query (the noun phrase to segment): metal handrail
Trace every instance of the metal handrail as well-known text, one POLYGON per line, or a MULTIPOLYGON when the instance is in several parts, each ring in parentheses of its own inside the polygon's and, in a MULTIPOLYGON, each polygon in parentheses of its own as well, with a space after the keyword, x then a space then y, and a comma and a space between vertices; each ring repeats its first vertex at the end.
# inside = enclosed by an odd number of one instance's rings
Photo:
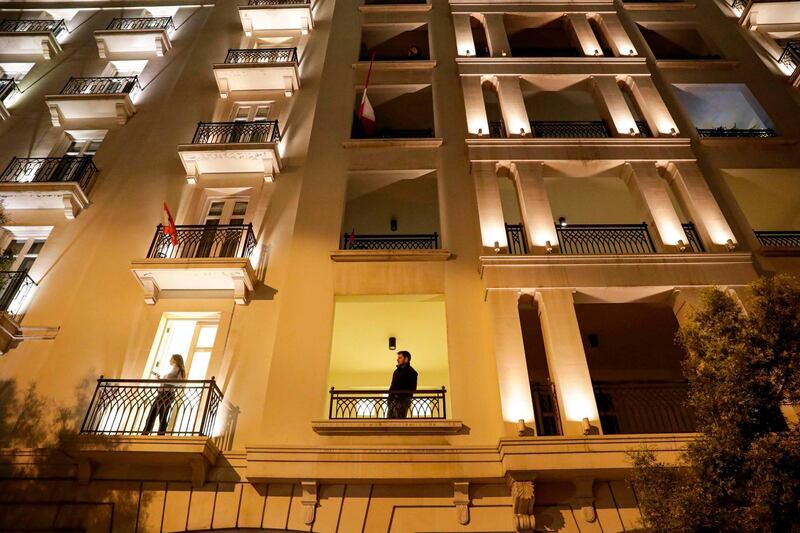
POLYGON ((12 94, 20 91, 19 90, 15 80, 13 79, 0 79, 0 102, 4 101, 7 98, 12 94))
POLYGON ((107 30, 175 30, 174 23, 172 17, 121 17, 117 18, 113 18, 109 25, 107 26, 107 30))
POLYGON ((22 306, 33 287, 38 285, 31 279, 26 270, 22 271, 0 271, 0 311, 5 312, 15 320, 19 318, 23 310, 22 306))
POLYGON ((523 223, 515 224, 509 224, 505 223, 505 228, 508 246, 508 253, 512 255, 528 255, 528 245, 523 223))
POLYGON ((55 182, 77 182, 83 190, 87 191, 98 171, 91 156, 66 156, 62 157, 26 158, 13 157, 0 176, 0 182, 7 183, 55 182))
POLYGON ((647 228, 647 223, 637 224, 571 224, 567 226, 555 225, 561 254, 583 254, 587 255, 600 254, 647 254, 656 252, 655 246, 647 228))
POLYGON ((717 127, 715 128, 696 128, 700 137, 749 137, 762 138, 773 137, 777 134, 772 128, 735 128, 717 127))
POLYGON ((404 234, 400 235, 384 234, 360 235, 344 233, 342 240, 342 250, 404 250, 427 249, 439 249, 439 236, 437 232, 429 234, 404 234))
POLYGON ((446 404, 446 389, 443 385, 440 389, 420 389, 413 391, 363 390, 337 390, 332 386, 330 390, 329 419, 441 419, 447 419, 446 404))
POLYGON ((530 121, 532 132, 535 137, 553 138, 607 138, 612 136, 607 125, 604 121, 530 121))
POLYGON ((671 433, 683 433, 695 431, 695 421, 693 411, 686 405, 689 383, 681 380, 632 380, 615 382, 592 382, 601 424, 604 434, 671 433))
POLYGON ((800 40, 791 40, 786 43, 778 62, 788 67, 794 71, 800 67, 800 40))
POLYGON ((793 230, 789 231, 754 231, 755 234, 761 246, 766 248, 777 247, 800 247, 800 230, 793 230))
POLYGON ((281 139, 278 120, 269 120, 254 122, 199 122, 191 144, 215 144, 238 143, 278 143, 281 139))
POLYGON ((552 382, 544 383, 531 381, 530 385, 534 411, 534 417, 537 436, 558 436, 562 434, 559 406, 554 384, 552 382))
POLYGON ((704 253, 706 250, 693 222, 688 223, 683 223, 682 228, 688 240, 689 249, 694 253, 704 253))
POLYGON ((38 32, 51 32, 57 35, 67 29, 63 19, 49 20, 25 19, 12 20, 10 19, 5 19, 0 22, 0 32, 17 32, 22 33, 29 32, 33 33, 38 32))
POLYGON ((71 77, 59 94, 63 95, 96 94, 133 94, 141 90, 137 76, 117 76, 113 77, 71 77))
POLYGON ((256 245, 256 238, 252 228, 252 224, 232 225, 182 225, 176 226, 175 243, 172 235, 164 232, 164 226, 159 223, 147 254, 147 258, 162 259, 193 258, 249 258, 256 245))
POLYGON ((274 63, 278 64, 285 63, 298 63, 297 47, 287 48, 270 48, 248 49, 229 49, 224 64, 248 64, 253 63, 257 64, 268 63, 274 63))

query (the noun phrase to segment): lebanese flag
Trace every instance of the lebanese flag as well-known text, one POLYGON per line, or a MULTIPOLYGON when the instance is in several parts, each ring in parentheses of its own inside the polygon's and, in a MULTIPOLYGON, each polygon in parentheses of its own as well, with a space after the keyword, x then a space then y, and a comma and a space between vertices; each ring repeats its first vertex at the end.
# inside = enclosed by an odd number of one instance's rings
POLYGON ((368 135, 372 135, 375 128, 376 119, 374 111, 367 95, 368 88, 375 56, 375 52, 373 51, 367 75, 363 94, 359 109, 358 115, 363 131, 368 135))
POLYGON ((170 240, 173 246, 178 246, 177 229, 174 220, 165 201, 163 204, 164 212, 163 233, 170 236, 170 240))

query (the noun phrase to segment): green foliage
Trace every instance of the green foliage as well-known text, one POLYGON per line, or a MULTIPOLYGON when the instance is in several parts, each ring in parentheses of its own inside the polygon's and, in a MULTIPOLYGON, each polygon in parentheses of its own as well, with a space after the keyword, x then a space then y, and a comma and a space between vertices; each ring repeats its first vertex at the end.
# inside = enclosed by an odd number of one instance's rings
POLYGON ((634 468, 631 480, 642 509, 644 525, 657 532, 800 532, 800 427, 787 428, 779 409, 781 404, 800 404, 800 284, 786 275, 760 279, 752 285, 752 299, 745 313, 736 299, 721 289, 708 289, 702 294, 700 307, 678 334, 678 341, 687 351, 684 373, 690 384, 688 402, 695 412, 700 437, 686 448, 679 468, 659 463, 653 451, 643 450, 631 453, 634 468))

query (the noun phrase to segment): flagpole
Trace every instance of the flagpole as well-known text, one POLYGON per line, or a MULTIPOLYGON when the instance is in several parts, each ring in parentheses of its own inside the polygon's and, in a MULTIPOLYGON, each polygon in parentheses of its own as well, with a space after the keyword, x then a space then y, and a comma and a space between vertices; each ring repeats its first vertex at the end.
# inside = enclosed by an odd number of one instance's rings
POLYGON ((365 83, 364 91, 362 95, 362 100, 360 104, 358 117, 360 120, 363 116, 364 102, 365 102, 366 94, 370 79, 375 56, 375 52, 373 49, 371 56, 370 64, 368 70, 365 83))

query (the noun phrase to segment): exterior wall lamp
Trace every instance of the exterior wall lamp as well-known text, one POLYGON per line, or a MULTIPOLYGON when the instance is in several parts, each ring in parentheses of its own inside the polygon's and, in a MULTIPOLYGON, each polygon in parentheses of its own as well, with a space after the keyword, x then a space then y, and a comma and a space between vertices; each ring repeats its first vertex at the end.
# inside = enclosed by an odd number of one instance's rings
POLYGON ((564 216, 558 218, 558 225, 563 228, 567 226, 567 222, 564 216))
POLYGON ((494 250, 495 254, 499 254, 500 252, 500 246, 499 241, 495 241, 494 244, 494 250))
POLYGON ((396 337, 392 336, 390 336, 388 340, 388 344, 389 350, 393 351, 396 350, 396 337))

